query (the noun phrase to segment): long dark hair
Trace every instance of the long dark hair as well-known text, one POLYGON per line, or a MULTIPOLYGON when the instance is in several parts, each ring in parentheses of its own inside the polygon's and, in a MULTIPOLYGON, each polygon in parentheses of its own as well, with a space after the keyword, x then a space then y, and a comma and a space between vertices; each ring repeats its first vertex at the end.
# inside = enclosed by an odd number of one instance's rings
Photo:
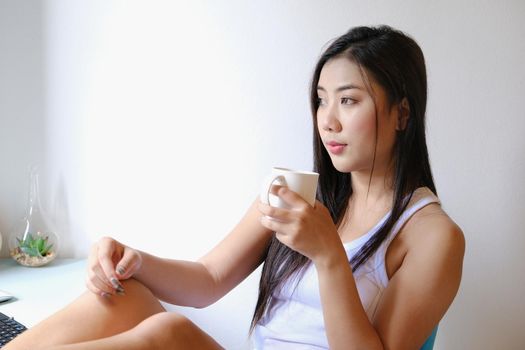
MULTIPOLYGON (((391 213, 382 226, 366 243, 350 261, 353 271, 357 270, 378 248, 387 236, 407 205, 415 189, 425 186, 437 194, 431 171, 425 137, 425 115, 427 96, 426 70, 423 53, 417 43, 407 35, 388 26, 377 27, 355 27, 330 43, 319 59, 314 71, 310 88, 310 101, 313 123, 314 170, 320 174, 317 199, 327 207, 336 226, 341 224, 353 192, 351 185, 351 174, 338 172, 333 165, 329 155, 323 145, 317 126, 317 118, 318 100, 317 87, 321 71, 326 62, 337 57, 345 57, 358 65, 365 81, 372 78, 386 91, 388 106, 400 103, 405 97, 409 106, 409 117, 405 128, 397 132, 394 148, 394 193, 391 213)), ((309 263, 309 259, 286 246, 273 237, 268 249, 259 285, 259 295, 251 325, 252 330, 265 314, 270 312, 275 303, 274 296, 288 279, 299 275, 309 263)), ((376 147, 378 118, 376 105, 376 147)))

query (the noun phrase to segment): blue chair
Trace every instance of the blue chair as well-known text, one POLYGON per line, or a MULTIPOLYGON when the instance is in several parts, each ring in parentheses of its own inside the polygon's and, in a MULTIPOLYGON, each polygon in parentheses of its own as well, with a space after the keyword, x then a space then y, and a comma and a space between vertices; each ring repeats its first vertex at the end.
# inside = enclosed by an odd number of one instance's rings
POLYGON ((436 326, 429 337, 420 349, 421 350, 432 350, 434 345, 435 339, 437 334, 438 326, 436 326))

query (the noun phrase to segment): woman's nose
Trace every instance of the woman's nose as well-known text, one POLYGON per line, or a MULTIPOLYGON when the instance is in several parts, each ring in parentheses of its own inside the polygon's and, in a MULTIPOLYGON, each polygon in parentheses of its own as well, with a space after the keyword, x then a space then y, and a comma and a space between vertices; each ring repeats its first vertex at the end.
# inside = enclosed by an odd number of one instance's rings
POLYGON ((325 110, 321 114, 323 115, 317 115, 321 122, 321 126, 324 131, 335 132, 341 132, 341 125, 339 119, 337 108, 334 106, 327 106, 325 110))

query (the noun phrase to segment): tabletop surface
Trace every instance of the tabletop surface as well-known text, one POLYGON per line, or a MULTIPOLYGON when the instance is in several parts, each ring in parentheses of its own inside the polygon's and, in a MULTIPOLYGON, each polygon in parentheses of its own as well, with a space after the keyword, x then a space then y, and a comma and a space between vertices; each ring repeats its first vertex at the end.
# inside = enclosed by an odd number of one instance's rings
POLYGON ((32 268, 19 265, 11 258, 0 259, 0 289, 15 296, 14 300, 4 303, 0 303, 0 312, 12 317, 29 328, 69 303, 85 291, 85 273, 87 261, 83 259, 56 259, 45 266, 32 268))

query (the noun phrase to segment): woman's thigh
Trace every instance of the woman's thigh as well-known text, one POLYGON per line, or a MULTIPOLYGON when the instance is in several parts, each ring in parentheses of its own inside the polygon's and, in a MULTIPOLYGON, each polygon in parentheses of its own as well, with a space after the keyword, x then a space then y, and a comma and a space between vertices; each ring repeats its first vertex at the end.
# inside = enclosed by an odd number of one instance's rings
POLYGON ((82 342, 107 337, 124 332, 133 328, 152 315, 165 311, 161 304, 149 289, 134 279, 123 281, 126 295, 114 295, 108 298, 102 297, 87 291, 70 304, 20 335, 7 345, 4 349, 27 349, 38 348, 49 345, 68 344, 82 342))
POLYGON ((223 349, 215 340, 185 317, 179 314, 170 312, 162 312, 149 317, 130 330, 115 335, 110 337, 80 343, 57 346, 46 347, 45 350, 156 350, 163 350, 168 349, 173 350, 182 349, 189 350, 193 349, 204 350, 212 350, 223 349))

